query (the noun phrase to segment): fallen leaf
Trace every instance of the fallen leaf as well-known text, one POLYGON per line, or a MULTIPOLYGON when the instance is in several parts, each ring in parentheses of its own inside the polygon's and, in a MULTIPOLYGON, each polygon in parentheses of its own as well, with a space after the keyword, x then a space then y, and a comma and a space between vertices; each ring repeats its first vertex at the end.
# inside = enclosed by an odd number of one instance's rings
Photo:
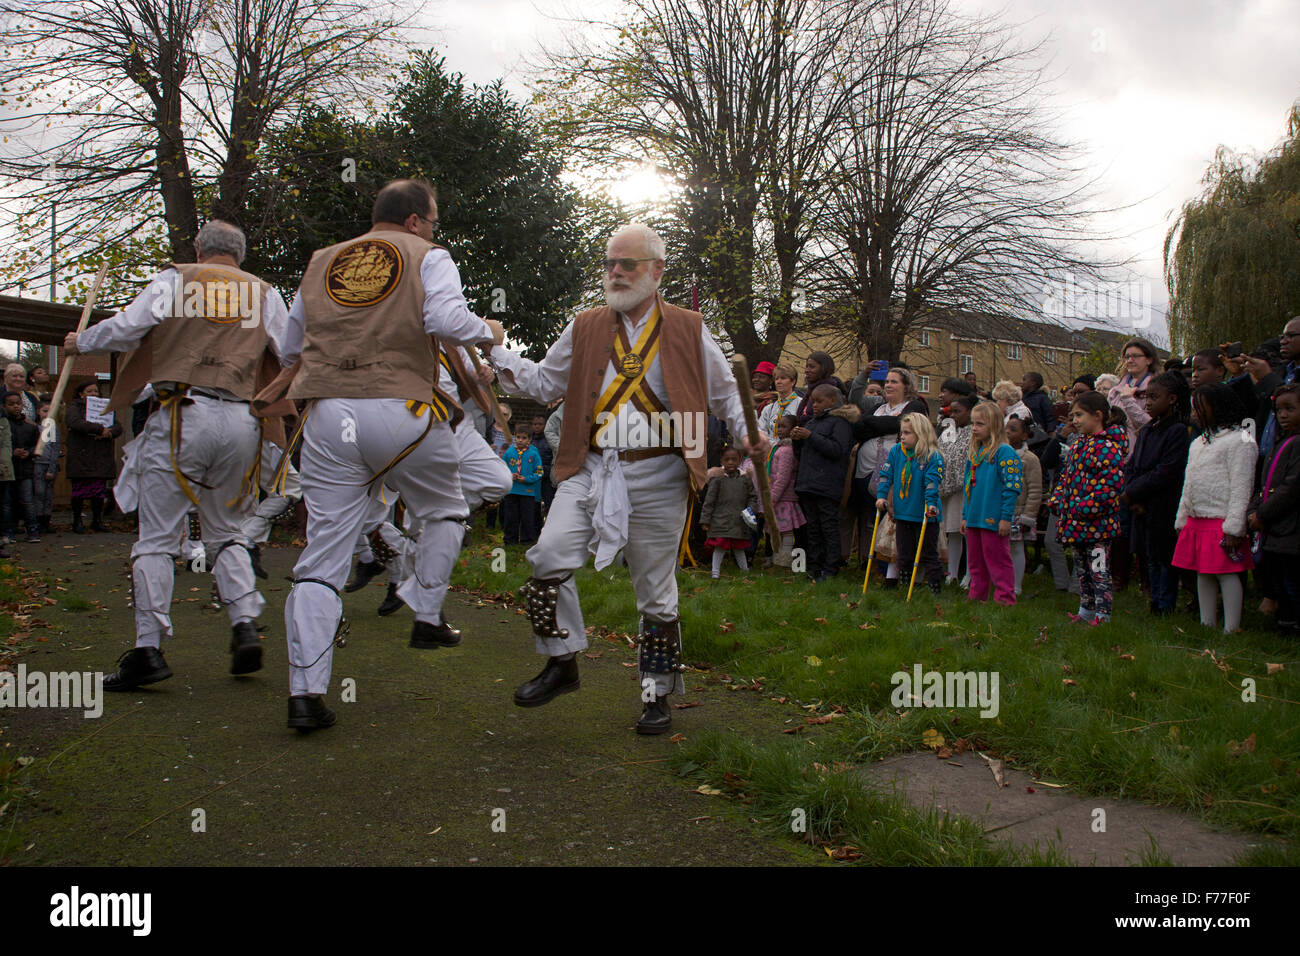
POLYGON ((843 861, 848 862, 857 860, 861 858, 861 851, 856 847, 850 845, 846 845, 833 849, 829 847, 824 848, 831 859, 838 861, 843 861))
POLYGON ((814 618, 814 622, 823 626, 827 626, 829 623, 827 619, 823 617, 814 618))
POLYGON ((858 628, 862 630, 870 630, 875 628, 875 625, 867 623, 859 624, 858 628))
POLYGON ((1006 787, 1007 785, 1004 779, 1004 762, 999 759, 991 758, 981 753, 981 758, 985 760, 994 777, 996 783, 999 788, 1006 787))
POLYGON ((805 728, 805 725, 795 725, 795 726, 781 730, 783 734, 794 734, 802 732, 805 728))
POLYGON ((1072 679, 1066 678, 1063 681, 1063 685, 1068 686, 1076 686, 1076 682, 1072 679))
POLYGON ((828 715, 815 717, 809 717, 805 720, 808 725, 821 725, 829 723, 839 715, 835 713, 832 713, 828 715))
POLYGON ((1032 786, 1027 786, 1026 789, 1027 793, 1028 793, 1032 794, 1036 792, 1032 786))
POLYGON ((685 709, 702 706, 701 702, 697 700, 693 700, 689 701, 683 701, 672 705, 677 709, 685 709))
POLYGON ((718 795, 724 795, 724 791, 710 787, 707 785, 700 785, 695 792, 705 795, 713 796, 718 795))
POLYGON ((922 742, 925 747, 935 750, 945 745, 945 739, 935 728, 930 728, 923 732, 922 737, 922 742))
POLYGON ((1276 673, 1280 672, 1284 670, 1284 664, 1278 663, 1266 663, 1267 674, 1271 676, 1276 673))
POLYGON ((718 633, 729 633, 734 631, 736 625, 732 622, 728 621, 724 619, 718 626, 718 633))
POLYGON ((941 746, 935 751, 937 759, 948 759, 954 756, 954 751, 950 748, 946 746, 941 746))
POLYGON ((811 655, 805 658, 807 664, 812 667, 818 667, 822 666, 822 660, 818 657, 814 655, 811 655))
POLYGON ((686 739, 685 735, 679 732, 674 734, 669 738, 669 742, 678 743, 686 739))

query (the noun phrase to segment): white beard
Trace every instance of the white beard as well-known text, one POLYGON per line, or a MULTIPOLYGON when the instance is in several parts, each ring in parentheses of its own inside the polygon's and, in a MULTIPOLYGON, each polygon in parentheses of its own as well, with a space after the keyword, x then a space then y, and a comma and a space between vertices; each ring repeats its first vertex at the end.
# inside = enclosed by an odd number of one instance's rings
POLYGON ((634 280, 630 288, 617 290, 611 288, 611 279, 609 275, 604 276, 604 288, 607 305, 616 311, 623 312, 644 301, 656 293, 660 283, 649 272, 634 280))

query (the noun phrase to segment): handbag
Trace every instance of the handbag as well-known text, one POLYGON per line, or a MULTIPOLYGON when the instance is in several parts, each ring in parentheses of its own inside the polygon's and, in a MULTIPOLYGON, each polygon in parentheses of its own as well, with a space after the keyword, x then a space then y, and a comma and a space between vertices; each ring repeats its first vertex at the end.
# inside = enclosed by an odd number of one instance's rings
POLYGON ((880 524, 876 536, 875 555, 885 561, 893 563, 897 561, 897 552, 895 532, 895 523, 893 518, 887 511, 882 514, 880 524))

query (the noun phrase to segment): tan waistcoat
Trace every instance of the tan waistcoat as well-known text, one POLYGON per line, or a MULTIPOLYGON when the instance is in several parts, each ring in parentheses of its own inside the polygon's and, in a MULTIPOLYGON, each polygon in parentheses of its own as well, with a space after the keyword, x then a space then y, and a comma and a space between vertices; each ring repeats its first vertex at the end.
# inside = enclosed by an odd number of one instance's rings
POLYGON ((424 289, 420 274, 421 263, 433 244, 400 230, 373 230, 363 236, 314 252, 299 289, 306 314, 301 364, 288 393, 290 398, 397 398, 428 403, 438 378, 438 359, 423 326, 424 289))
POLYGON ((266 287, 259 278, 236 268, 219 264, 188 263, 169 265, 181 275, 164 320, 148 332, 138 347, 128 354, 120 368, 109 409, 122 410, 135 402, 140 391, 150 382, 176 382, 193 386, 221 388, 244 400, 251 400, 271 369, 278 369, 261 314, 266 287))
MULTIPOLYGON (((608 306, 580 313, 574 320, 572 357, 566 394, 560 444, 554 458, 553 473, 557 483, 577 473, 586 461, 592 434, 592 414, 610 364, 618 323, 622 321, 616 311, 608 306)), ((702 352, 702 316, 698 313, 667 304, 660 298, 659 305, 662 321, 660 350, 658 356, 667 394, 661 397, 672 412, 707 414, 707 385, 702 352)), ((686 457, 693 489, 706 485, 707 459, 702 450, 698 455, 686 457)))

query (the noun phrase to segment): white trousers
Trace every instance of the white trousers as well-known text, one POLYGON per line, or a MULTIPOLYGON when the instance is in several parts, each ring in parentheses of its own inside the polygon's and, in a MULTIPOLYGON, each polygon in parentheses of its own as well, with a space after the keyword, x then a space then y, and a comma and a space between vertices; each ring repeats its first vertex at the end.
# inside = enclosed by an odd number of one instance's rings
POLYGON ((287 507, 301 499, 302 495, 298 472, 291 462, 287 465, 283 493, 271 493, 273 480, 283 458, 283 450, 272 442, 263 440, 261 449, 260 482, 262 489, 268 492, 268 496, 255 505, 251 513, 241 526, 241 530, 254 544, 261 544, 269 539, 272 520, 284 512, 287 507))
MULTIPOLYGON (((680 457, 668 456, 621 464, 632 509, 629 516, 628 541, 623 551, 641 615, 656 620, 672 620, 678 617, 677 562, 681 536, 687 514, 689 482, 685 461, 680 457)), ((582 470, 559 484, 538 542, 525 554, 535 577, 548 579, 569 576, 558 588, 556 627, 568 629, 568 638, 535 638, 537 652, 550 657, 581 651, 588 646, 576 583, 571 574, 586 564, 593 532, 589 497, 594 473, 600 468, 601 456, 589 454, 582 470)), ((685 692, 681 675, 640 675, 654 678, 658 696, 685 692)))
MULTIPOLYGON (((248 496, 240 497, 241 482, 258 452, 259 428, 246 403, 226 402, 194 395, 192 404, 181 408, 181 443, 176 462, 198 498, 203 540, 203 567, 212 572, 232 625, 256 619, 265 603, 257 590, 247 547, 252 543, 240 529, 253 504, 248 496), (219 550, 223 544, 233 541, 236 545, 219 550)), ((173 634, 170 613, 174 581, 174 558, 191 505, 174 474, 170 454, 171 427, 168 414, 163 411, 150 416, 136 448, 132 479, 138 482, 139 539, 132 550, 137 646, 157 647, 173 634)), ((185 554, 186 561, 200 556, 185 554)))
MULTIPOLYGON (((295 583, 285 606, 291 695, 324 694, 328 688, 332 664, 333 639, 343 610, 339 591, 347 579, 355 540, 380 492, 380 481, 367 489, 364 484, 424 432, 428 419, 414 416, 401 399, 332 398, 315 401, 307 415, 300 460, 302 489, 308 510, 307 544, 294 570, 295 583)), ((402 498, 420 533, 413 574, 399 586, 398 594, 419 619, 439 623, 441 608, 457 556, 467 513, 459 481, 452 431, 446 423, 436 423, 414 449, 381 480, 402 498)))

